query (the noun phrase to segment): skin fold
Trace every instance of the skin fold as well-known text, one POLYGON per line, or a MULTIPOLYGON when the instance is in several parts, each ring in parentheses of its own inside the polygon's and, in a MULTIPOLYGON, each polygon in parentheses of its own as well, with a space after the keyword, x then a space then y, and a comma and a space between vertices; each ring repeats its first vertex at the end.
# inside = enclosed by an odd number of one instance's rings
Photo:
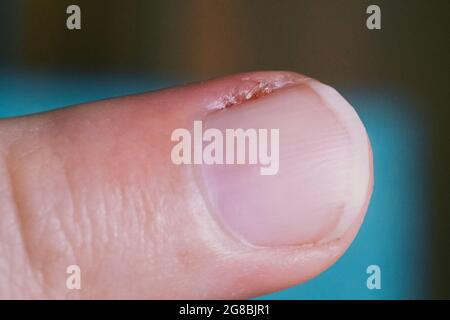
MULTIPOLYGON (((192 121, 225 108, 245 108, 248 103, 290 90, 297 90, 301 95, 313 92, 323 97, 321 90, 333 90, 315 80, 291 72, 257 72, 231 76, 205 82, 155 92, 100 101, 31 116, 0 120, 0 298, 41 299, 114 299, 118 298, 133 299, 231 299, 246 298, 282 289, 308 280, 332 265, 347 249, 362 223, 372 189, 372 168, 353 187, 363 191, 364 205, 356 209, 345 230, 336 237, 323 242, 268 246, 249 243, 229 231, 210 204, 196 170, 189 166, 176 166, 169 160, 173 143, 169 137, 175 128, 191 127, 192 121), (67 290, 66 285, 66 267, 73 264, 81 266, 82 290, 67 290)), ((360 152, 372 159, 369 142, 360 152)), ((318 99, 318 104, 333 104, 332 99, 318 99)), ((326 184, 340 184, 332 174, 326 184)), ((306 192, 300 185, 298 193, 306 192)))

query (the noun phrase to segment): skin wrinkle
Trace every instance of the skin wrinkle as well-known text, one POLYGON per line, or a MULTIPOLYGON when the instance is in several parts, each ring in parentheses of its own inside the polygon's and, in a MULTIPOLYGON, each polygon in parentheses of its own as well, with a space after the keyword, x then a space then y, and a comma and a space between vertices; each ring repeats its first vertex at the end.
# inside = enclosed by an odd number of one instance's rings
MULTIPOLYGON (((0 224, 1 231, 0 236, 2 240, 0 244, 0 257, 7 258, 7 259, 0 260, 0 283, 9 284, 12 296, 18 296, 18 292, 24 287, 24 283, 25 277, 16 278, 12 277, 8 277, 12 270, 27 268, 27 271, 23 270, 23 274, 30 273, 28 270, 28 266, 23 260, 21 253, 24 253, 24 244, 22 236, 15 239, 11 239, 11 234, 18 234, 17 227, 17 218, 11 211, 9 207, 14 207, 14 201, 10 201, 6 198, 11 193, 11 189, 9 181, 10 179, 6 166, 5 156, 6 152, 0 143, 0 178, 5 178, 0 180, 0 194, 2 197, 2 201, 0 201, 0 215, 1 219, 0 224), (9 242, 8 246, 4 245, 9 242)), ((0 286, 0 294, 5 295, 8 285, 0 286)))
POLYGON ((41 272, 34 269, 31 257, 32 248, 31 250, 30 246, 30 242, 25 231, 25 227, 24 214, 23 209, 20 204, 21 202, 18 195, 14 175, 10 165, 11 161, 6 156, 5 166, 6 168, 4 178, 5 176, 7 180, 7 184, 10 188, 11 199, 11 203, 14 209, 14 215, 17 229, 17 234, 20 236, 23 255, 25 265, 29 266, 31 273, 32 277, 31 281, 35 283, 42 283, 37 279, 42 279, 42 274, 36 274, 41 272))
MULTIPOLYGON (((78 219, 75 216, 76 212, 86 212, 86 210, 81 210, 77 208, 79 203, 86 203, 83 201, 78 201, 77 197, 76 186, 74 186, 73 179, 70 174, 71 170, 68 164, 64 161, 62 157, 58 155, 58 159, 62 164, 62 172, 64 184, 68 191, 69 197, 65 198, 66 202, 64 204, 64 215, 61 221, 64 230, 72 230, 75 232, 71 232, 71 242, 73 247, 82 248, 83 252, 93 258, 93 251, 91 245, 93 242, 91 240, 92 229, 91 220, 85 215, 78 219), (83 223, 88 226, 83 228, 83 223)), ((57 147, 52 149, 57 150, 57 147)), ((73 253, 72 256, 76 256, 73 253)))
MULTIPOLYGON (((32 130, 33 134, 29 139, 16 139, 7 146, 8 151, 5 155, 7 183, 10 187, 11 193, 11 202, 13 206, 18 228, 17 234, 21 237, 24 254, 24 264, 29 267, 32 280, 26 281, 26 287, 33 286, 40 289, 37 295, 50 297, 58 293, 50 284, 56 279, 54 274, 55 264, 59 265, 62 258, 72 261, 75 254, 72 242, 67 232, 75 219, 67 216, 67 201, 71 201, 71 197, 55 198, 48 206, 44 206, 40 203, 36 203, 33 199, 51 199, 42 191, 48 188, 54 189, 49 180, 41 179, 42 175, 46 175, 49 166, 55 168, 55 160, 60 163, 51 151, 52 157, 47 157, 48 153, 52 148, 50 143, 46 144, 51 148, 47 148, 40 144, 34 144, 35 139, 48 140, 42 139, 43 135, 37 135, 37 130, 32 130), (31 164, 37 179, 28 179, 27 173, 31 164), (64 215, 57 214, 62 204, 64 215), (36 182, 44 184, 36 186, 36 182), (71 220, 68 224, 64 222, 71 220)), ((69 185, 66 174, 59 175, 66 170, 56 170, 58 178, 63 178, 65 188, 69 185)), ((62 192, 63 196, 73 193, 62 192)), ((64 276, 65 266, 61 269, 64 276)), ((56 168, 62 168, 58 164, 56 168)))
MULTIPOLYGON (((137 201, 135 194, 125 195, 128 189, 127 185, 119 181, 118 177, 113 176, 106 179, 103 176, 103 172, 97 170, 96 164, 91 162, 90 158, 81 158, 72 163, 65 166, 69 166, 89 168, 92 173, 77 175, 76 171, 70 170, 71 172, 69 180, 75 185, 79 192, 73 192, 73 196, 77 197, 77 202, 83 204, 76 209, 76 215, 78 218, 74 220, 79 225, 79 230, 78 234, 83 235, 82 239, 82 243, 78 248, 85 260, 95 261, 92 273, 101 268, 101 264, 102 255, 107 258, 110 251, 114 250, 115 254, 122 252, 122 248, 126 248, 133 243, 133 236, 129 233, 119 234, 117 225, 124 225, 123 230, 127 230, 127 225, 131 226, 129 230, 140 230, 136 227, 138 224, 129 219, 135 219, 135 209, 128 210, 123 204, 125 198, 133 199, 137 201), (111 186, 119 186, 118 191, 110 193, 111 186), (117 236, 119 236, 122 242, 119 246, 114 244, 118 241, 117 236), (91 192, 87 193, 88 187, 83 187, 86 183, 90 185, 91 192), (91 181, 95 181, 93 185, 91 181), (122 240, 126 240, 125 244, 122 240)), ((85 119, 80 124, 84 128, 84 132, 96 131, 98 125, 97 120, 89 119, 85 119)), ((60 117, 59 126, 58 130, 70 130, 77 129, 77 125, 69 123, 60 117)), ((71 147, 70 139, 60 140, 54 148, 66 151, 71 147)))
MULTIPOLYGON (((51 149, 61 166, 61 174, 63 177, 64 186, 67 190, 70 198, 65 205, 63 221, 67 221, 64 225, 65 230, 74 230, 71 233, 71 240, 74 247, 84 251, 82 252, 89 257, 94 257, 94 251, 92 238, 92 234, 94 229, 92 217, 91 218, 87 206, 90 202, 85 200, 85 188, 79 186, 77 170, 78 164, 78 158, 69 160, 64 156, 64 152, 67 145, 71 145, 74 141, 71 141, 71 137, 64 134, 64 130, 74 130, 76 123, 70 126, 63 116, 58 116, 61 114, 56 111, 53 122, 55 124, 48 130, 49 142, 51 149)), ((80 120, 81 125, 89 127, 96 127, 91 123, 90 118, 85 118, 80 120)))

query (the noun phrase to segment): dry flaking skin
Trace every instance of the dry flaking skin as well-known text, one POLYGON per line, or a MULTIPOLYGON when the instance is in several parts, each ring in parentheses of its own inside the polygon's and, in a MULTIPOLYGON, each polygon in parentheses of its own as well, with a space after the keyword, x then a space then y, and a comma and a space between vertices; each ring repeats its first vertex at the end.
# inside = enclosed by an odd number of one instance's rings
POLYGON ((273 78, 267 79, 255 77, 242 77, 238 87, 234 88, 229 92, 224 94, 218 99, 209 105, 207 109, 218 110, 241 104, 247 101, 254 100, 268 95, 276 90, 305 82, 311 79, 305 76, 300 77, 289 73, 285 73, 273 78))

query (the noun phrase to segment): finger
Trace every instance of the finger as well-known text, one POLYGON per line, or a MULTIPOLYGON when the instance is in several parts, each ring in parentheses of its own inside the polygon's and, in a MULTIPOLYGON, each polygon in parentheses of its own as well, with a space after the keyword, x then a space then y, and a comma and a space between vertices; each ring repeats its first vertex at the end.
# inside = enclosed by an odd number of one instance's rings
POLYGON ((369 141, 363 125, 353 109, 335 90, 312 79, 288 72, 263 72, 238 75, 158 92, 102 101, 34 116, 0 121, 1 185, 1 257, 9 272, 0 276, 2 296, 69 298, 244 298, 270 292, 308 280, 323 271, 337 260, 351 243, 363 219, 372 191, 372 159, 369 141), (275 144, 269 144, 273 153, 258 154, 256 164, 205 164, 202 159, 195 160, 194 121, 201 121, 203 131, 216 129, 223 134, 223 158, 226 163, 226 129, 266 129, 268 136, 275 129, 279 131, 278 159, 275 144), (74 291, 66 289, 66 266, 78 264, 82 271, 82 289, 74 291), (179 163, 188 153, 177 153, 186 141, 175 134, 181 128, 192 133, 192 164, 179 163))

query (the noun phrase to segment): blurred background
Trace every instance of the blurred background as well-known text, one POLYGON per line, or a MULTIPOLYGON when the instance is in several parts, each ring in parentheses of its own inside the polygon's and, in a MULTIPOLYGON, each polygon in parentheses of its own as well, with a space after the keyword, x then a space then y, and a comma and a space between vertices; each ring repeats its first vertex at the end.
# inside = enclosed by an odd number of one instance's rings
POLYGON ((449 59, 450 1, 279 0, 161 0, 157 1, 21 0, 2 0, 0 4, 0 117, 8 117, 50 110, 92 100, 147 91, 192 81, 201 80, 233 73, 260 70, 292 70, 316 78, 338 89, 356 109, 365 124, 371 140, 374 153, 375 187, 370 207, 361 230, 348 252, 331 268, 310 282, 260 298, 287 299, 393 299, 450 298, 450 224, 448 172, 449 156, 449 59), (81 30, 67 30, 66 25, 66 9, 71 3, 81 7, 81 30), (372 4, 380 5, 382 30, 366 29, 366 8, 372 4), (373 263, 381 268, 381 290, 368 290, 366 268, 373 263))

